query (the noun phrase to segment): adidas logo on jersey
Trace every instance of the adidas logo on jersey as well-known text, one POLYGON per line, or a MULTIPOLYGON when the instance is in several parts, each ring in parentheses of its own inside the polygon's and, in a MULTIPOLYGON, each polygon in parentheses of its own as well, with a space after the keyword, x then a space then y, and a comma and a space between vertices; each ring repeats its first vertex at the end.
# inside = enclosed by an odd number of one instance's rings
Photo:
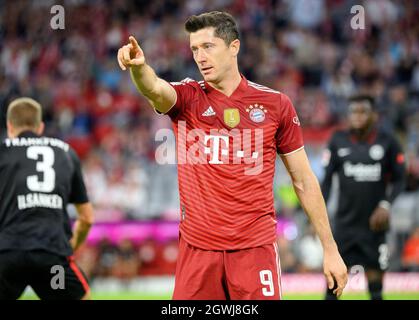
POLYGON ((207 110, 201 115, 205 117, 212 116, 216 115, 215 111, 213 110, 212 106, 209 106, 207 109, 207 110))

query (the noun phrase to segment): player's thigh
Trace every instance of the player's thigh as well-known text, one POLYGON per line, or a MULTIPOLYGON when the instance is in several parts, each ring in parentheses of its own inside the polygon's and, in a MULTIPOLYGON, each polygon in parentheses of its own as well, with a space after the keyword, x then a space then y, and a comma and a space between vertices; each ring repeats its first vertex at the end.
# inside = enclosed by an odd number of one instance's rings
POLYGON ((351 267, 359 265, 365 266, 366 258, 365 254, 362 250, 360 246, 356 244, 355 244, 350 247, 349 247, 344 250, 340 251, 341 256, 344 262, 347 267, 351 267))
POLYGON ((390 257, 388 245, 382 237, 378 237, 369 242, 364 246, 362 248, 364 254, 365 260, 364 264, 365 268, 371 270, 375 270, 383 272, 387 270, 389 265, 389 259, 390 257))
POLYGON ((173 299, 178 300, 222 300, 226 298, 223 281, 223 274, 224 270, 223 261, 223 253, 220 251, 209 251, 196 248, 188 244, 180 237, 179 246, 179 250, 176 268, 175 285, 173 299))
POLYGON ((277 244, 273 244, 249 249, 227 252, 225 257, 226 275, 228 290, 231 299, 236 300, 254 300, 258 299, 273 300, 281 299, 280 266, 277 244))
POLYGON ((90 290, 86 276, 75 262, 73 257, 66 257, 42 251, 35 251, 31 253, 30 261, 34 267, 34 272, 30 284, 33 289, 40 299, 51 300, 79 300, 89 296, 90 290))
POLYGON ((21 251, 0 251, 0 300, 16 300, 21 296, 25 289, 27 285, 27 274, 22 267, 23 263, 22 256, 25 253, 21 251))

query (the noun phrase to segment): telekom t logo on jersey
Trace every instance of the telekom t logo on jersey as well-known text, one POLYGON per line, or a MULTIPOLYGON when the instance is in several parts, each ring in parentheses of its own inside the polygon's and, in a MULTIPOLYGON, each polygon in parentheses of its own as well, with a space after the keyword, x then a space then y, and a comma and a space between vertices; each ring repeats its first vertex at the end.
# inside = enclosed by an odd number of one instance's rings
POLYGON ((222 163, 224 162, 219 159, 219 152, 221 143, 221 139, 227 147, 226 149, 222 149, 221 154, 226 157, 229 153, 228 144, 229 146, 229 138, 228 136, 216 135, 205 135, 204 138, 204 145, 206 146, 204 149, 204 153, 212 155, 211 158, 208 163, 213 164, 224 164, 222 163), (213 148, 207 147, 208 143, 212 138, 213 140, 213 148))
MULTIPOLYGON (((212 156, 208 162, 210 164, 224 164, 226 160, 223 161, 223 158, 229 156, 229 136, 223 135, 205 135, 204 140, 205 147, 203 152, 212 156), (210 147, 212 144, 212 148, 210 147)), ((246 154, 244 150, 235 150, 239 148, 239 144, 240 140, 235 143, 233 139, 233 146, 237 146, 233 150, 233 164, 241 164, 241 158, 243 158, 245 163, 250 163, 255 163, 258 158, 259 152, 257 151, 251 152, 246 152, 246 154), (249 162, 249 158, 253 160, 249 162), (250 153, 252 155, 249 157, 250 153), (245 158, 245 154, 247 155, 245 158)), ((246 141, 244 144, 243 149, 247 149, 250 150, 251 146, 251 141, 246 141)), ((243 135, 247 134, 251 137, 252 129, 244 129, 245 133, 243 135)), ((234 133, 232 136, 236 138, 240 137, 236 132, 235 136, 234 133)), ((262 129, 256 129, 255 136, 259 133, 256 131, 262 131, 262 129)), ((238 128, 230 131, 235 130, 239 132, 238 128)), ((261 135, 262 138, 262 132, 261 135)))
MULTIPOLYGON (((244 175, 256 175, 261 173, 263 169, 263 129, 234 129, 230 130, 224 129, 211 129, 209 134, 201 129, 191 129, 187 132, 187 125, 185 121, 179 121, 178 126, 177 149, 177 159, 178 164, 192 164, 197 165, 201 164, 222 165, 232 164, 235 165, 244 165, 244 175)), ((170 129, 161 129, 156 134, 156 141, 164 141, 161 145, 156 148, 156 161, 160 164, 176 164, 176 151, 173 133, 170 129)))

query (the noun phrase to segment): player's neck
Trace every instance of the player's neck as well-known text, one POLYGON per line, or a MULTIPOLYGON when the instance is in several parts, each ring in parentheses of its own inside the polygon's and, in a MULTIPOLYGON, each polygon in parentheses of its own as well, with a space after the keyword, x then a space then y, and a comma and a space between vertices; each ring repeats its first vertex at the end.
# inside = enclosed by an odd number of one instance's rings
POLYGON ((357 129, 353 129, 351 130, 354 135, 355 135, 356 139, 360 141, 367 140, 370 135, 374 129, 374 125, 370 124, 370 125, 364 128, 357 129))
POLYGON ((221 92, 225 95, 229 97, 232 95, 239 85, 242 79, 240 73, 237 68, 231 72, 226 75, 221 81, 216 83, 214 82, 208 82, 210 86, 211 86, 215 89, 221 92))
POLYGON ((17 128, 13 129, 8 132, 8 136, 11 140, 12 139, 19 137, 19 136, 24 133, 28 133, 28 132, 36 135, 40 135, 39 134, 36 129, 29 127, 24 127, 22 128, 17 128))

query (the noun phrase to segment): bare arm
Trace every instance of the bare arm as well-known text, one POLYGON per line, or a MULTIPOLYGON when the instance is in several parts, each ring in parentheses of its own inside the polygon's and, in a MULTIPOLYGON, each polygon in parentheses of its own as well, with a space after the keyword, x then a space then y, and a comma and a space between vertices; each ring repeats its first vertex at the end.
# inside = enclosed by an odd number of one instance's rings
POLYGON ((70 244, 75 252, 84 242, 87 237, 89 231, 94 222, 94 218, 93 207, 89 202, 84 204, 75 204, 76 209, 78 213, 78 218, 75 223, 73 229, 73 236, 70 241, 70 244))
POLYGON ((321 190, 324 198, 326 202, 330 199, 329 198, 332 186, 332 179, 336 169, 335 170, 336 165, 335 162, 335 158, 334 154, 332 157, 332 153, 329 147, 329 149, 323 151, 328 153, 328 163, 325 169, 325 175, 323 180, 321 184, 321 190))
POLYGON ((347 269, 339 253, 330 228, 326 207, 317 178, 312 171, 305 150, 302 149, 298 151, 281 157, 283 162, 287 169, 291 177, 294 188, 302 206, 314 227, 321 241, 324 253, 324 270, 328 283, 329 288, 332 289, 336 280, 337 286, 335 293, 340 296, 347 282, 347 269))
POLYGON ((387 157, 389 160, 389 167, 387 170, 390 175, 390 185, 387 186, 386 193, 386 197, 380 201, 376 209, 375 209, 370 217, 370 229, 375 232, 387 230, 389 228, 391 212, 391 205, 397 197, 401 194, 405 187, 405 165, 404 156, 400 146, 396 139, 392 139, 387 157))
POLYGON ((175 89, 166 81, 158 77, 154 71, 145 61, 145 57, 143 51, 133 36, 129 36, 130 43, 121 47, 118 51, 117 59, 120 67, 125 71, 129 66, 131 78, 140 93, 145 96, 151 105, 160 112, 165 113, 171 109, 176 102, 177 97, 175 89))

